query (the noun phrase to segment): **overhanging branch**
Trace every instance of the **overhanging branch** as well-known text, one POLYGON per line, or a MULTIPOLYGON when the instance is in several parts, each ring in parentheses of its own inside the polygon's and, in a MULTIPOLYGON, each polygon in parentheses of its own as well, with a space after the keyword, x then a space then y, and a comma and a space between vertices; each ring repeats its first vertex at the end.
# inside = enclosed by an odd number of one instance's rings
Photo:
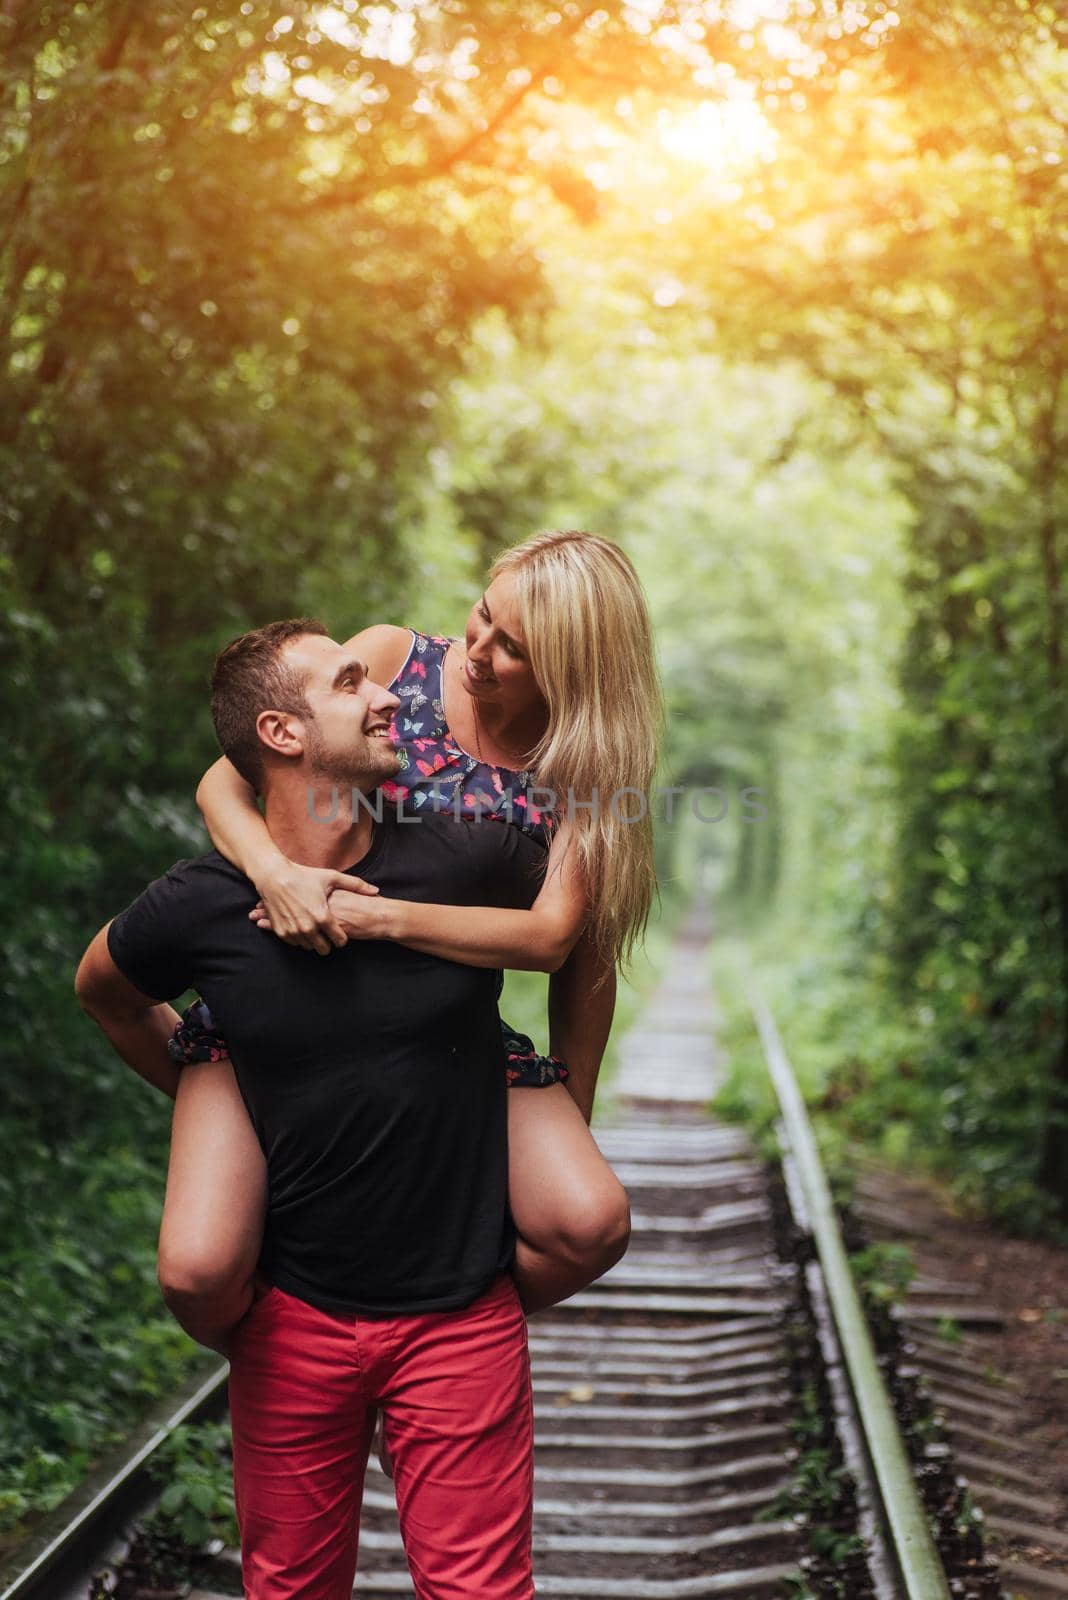
MULTIPOLYGON (((401 166, 385 170, 372 179, 365 178, 315 196, 296 210, 302 215, 319 210, 331 210, 364 201, 383 188, 410 186, 442 177, 473 154, 479 146, 491 139, 522 104, 552 73, 561 60, 563 50, 556 48, 551 56, 532 74, 528 81, 509 94, 483 126, 473 130, 435 161, 401 166)), ((575 36, 601 5, 595 2, 586 5, 559 31, 554 41, 561 45, 575 36)))

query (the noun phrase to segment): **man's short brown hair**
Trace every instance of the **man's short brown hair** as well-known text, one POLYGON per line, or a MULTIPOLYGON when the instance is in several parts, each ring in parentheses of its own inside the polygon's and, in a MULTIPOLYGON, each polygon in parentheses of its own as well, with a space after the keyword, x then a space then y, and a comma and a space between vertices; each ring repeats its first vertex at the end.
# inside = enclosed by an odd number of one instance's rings
POLYGON ((305 718, 314 717, 305 695, 305 678, 286 664, 282 657, 283 647, 292 639, 309 634, 328 636, 328 629, 316 618, 300 618, 274 622, 240 636, 221 648, 213 669, 211 711, 220 747, 240 774, 259 792, 264 784, 263 747, 256 730, 257 717, 265 710, 277 710, 305 718))

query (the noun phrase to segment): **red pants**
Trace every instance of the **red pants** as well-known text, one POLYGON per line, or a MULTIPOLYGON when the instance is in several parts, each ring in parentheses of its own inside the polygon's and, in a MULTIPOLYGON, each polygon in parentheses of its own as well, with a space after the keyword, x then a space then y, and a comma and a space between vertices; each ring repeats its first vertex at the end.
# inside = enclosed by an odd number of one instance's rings
POLYGON ((239 1324, 232 1343, 229 1385, 237 1514, 241 1535, 243 1577, 248 1600, 350 1600, 355 1570, 364 1475, 373 1431, 372 1406, 381 1405, 394 1469, 400 1526, 416 1595, 425 1600, 529 1600, 532 1594, 533 1420, 526 1324, 511 1277, 504 1276, 471 1305, 460 1310, 379 1319, 327 1313, 273 1287, 239 1324))

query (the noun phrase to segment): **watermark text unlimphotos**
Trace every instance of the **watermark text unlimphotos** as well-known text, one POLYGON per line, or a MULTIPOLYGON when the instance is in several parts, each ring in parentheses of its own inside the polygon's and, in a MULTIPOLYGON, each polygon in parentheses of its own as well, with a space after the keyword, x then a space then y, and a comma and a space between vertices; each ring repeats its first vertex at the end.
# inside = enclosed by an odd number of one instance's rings
MULTIPOLYGON (((429 796, 423 810, 405 810, 403 795, 386 796, 381 788, 367 794, 353 786, 349 799, 353 818, 363 810, 381 823, 386 805, 395 808, 398 823, 405 825, 422 822, 424 816, 451 812, 456 819, 477 820, 496 815, 510 822, 553 816, 572 823, 584 812, 594 821, 599 821, 603 810, 621 824, 641 823, 650 814, 671 824, 686 810, 702 825, 722 822, 731 814, 729 791, 715 786, 694 788, 677 785, 656 788, 649 792, 628 786, 604 796, 598 788, 580 799, 570 790, 563 803, 552 788, 534 786, 521 793, 486 796, 460 792, 457 786, 435 781, 420 787, 429 796)), ((737 814, 742 823, 753 824, 767 819, 762 788, 747 786, 739 791, 737 814)), ((327 825, 339 817, 340 790, 333 785, 329 811, 318 810, 314 788, 308 787, 308 816, 327 825)))

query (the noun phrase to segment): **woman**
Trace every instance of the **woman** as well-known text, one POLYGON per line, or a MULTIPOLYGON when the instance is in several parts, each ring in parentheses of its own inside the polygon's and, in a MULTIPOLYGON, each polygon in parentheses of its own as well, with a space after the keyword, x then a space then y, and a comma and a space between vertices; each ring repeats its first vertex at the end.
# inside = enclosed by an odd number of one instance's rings
MULTIPOLYGON (((249 785, 224 758, 206 774, 196 795, 215 845, 259 888, 259 925, 324 954, 348 938, 391 937, 423 948, 432 935, 437 953, 481 965, 522 966, 554 972, 549 999, 551 1046, 569 1067, 518 1046, 510 1051, 509 1075, 515 1089, 536 1085, 539 1093, 509 1095, 509 1199, 518 1234, 515 1279, 527 1311, 557 1302, 606 1271, 625 1250, 630 1222, 625 1193, 601 1156, 586 1125, 614 1006, 614 973, 644 928, 655 887, 649 818, 627 819, 652 780, 661 705, 648 616, 634 568, 618 547, 591 534, 541 533, 498 557, 487 589, 470 613, 463 642, 384 625, 369 627, 347 643, 373 679, 401 698, 391 736, 406 761, 391 791, 404 811, 443 806, 469 814, 510 799, 483 827, 518 827, 548 849, 545 879, 529 910, 501 913, 487 910, 473 923, 435 907, 327 889, 334 875, 289 862, 271 841, 249 785), (558 797, 554 816, 537 811, 548 789, 558 797), (559 890, 578 876, 578 901, 559 890)), ((265 1199, 264 1163, 222 1048, 208 1030, 191 1056, 218 1064, 187 1069, 176 1109, 170 1174, 160 1242, 160 1279, 171 1305, 214 1300, 213 1326, 226 1323, 225 1302, 244 1310, 258 1251, 265 1199)), ((186 1013, 185 1044, 199 1041, 186 1013)))

